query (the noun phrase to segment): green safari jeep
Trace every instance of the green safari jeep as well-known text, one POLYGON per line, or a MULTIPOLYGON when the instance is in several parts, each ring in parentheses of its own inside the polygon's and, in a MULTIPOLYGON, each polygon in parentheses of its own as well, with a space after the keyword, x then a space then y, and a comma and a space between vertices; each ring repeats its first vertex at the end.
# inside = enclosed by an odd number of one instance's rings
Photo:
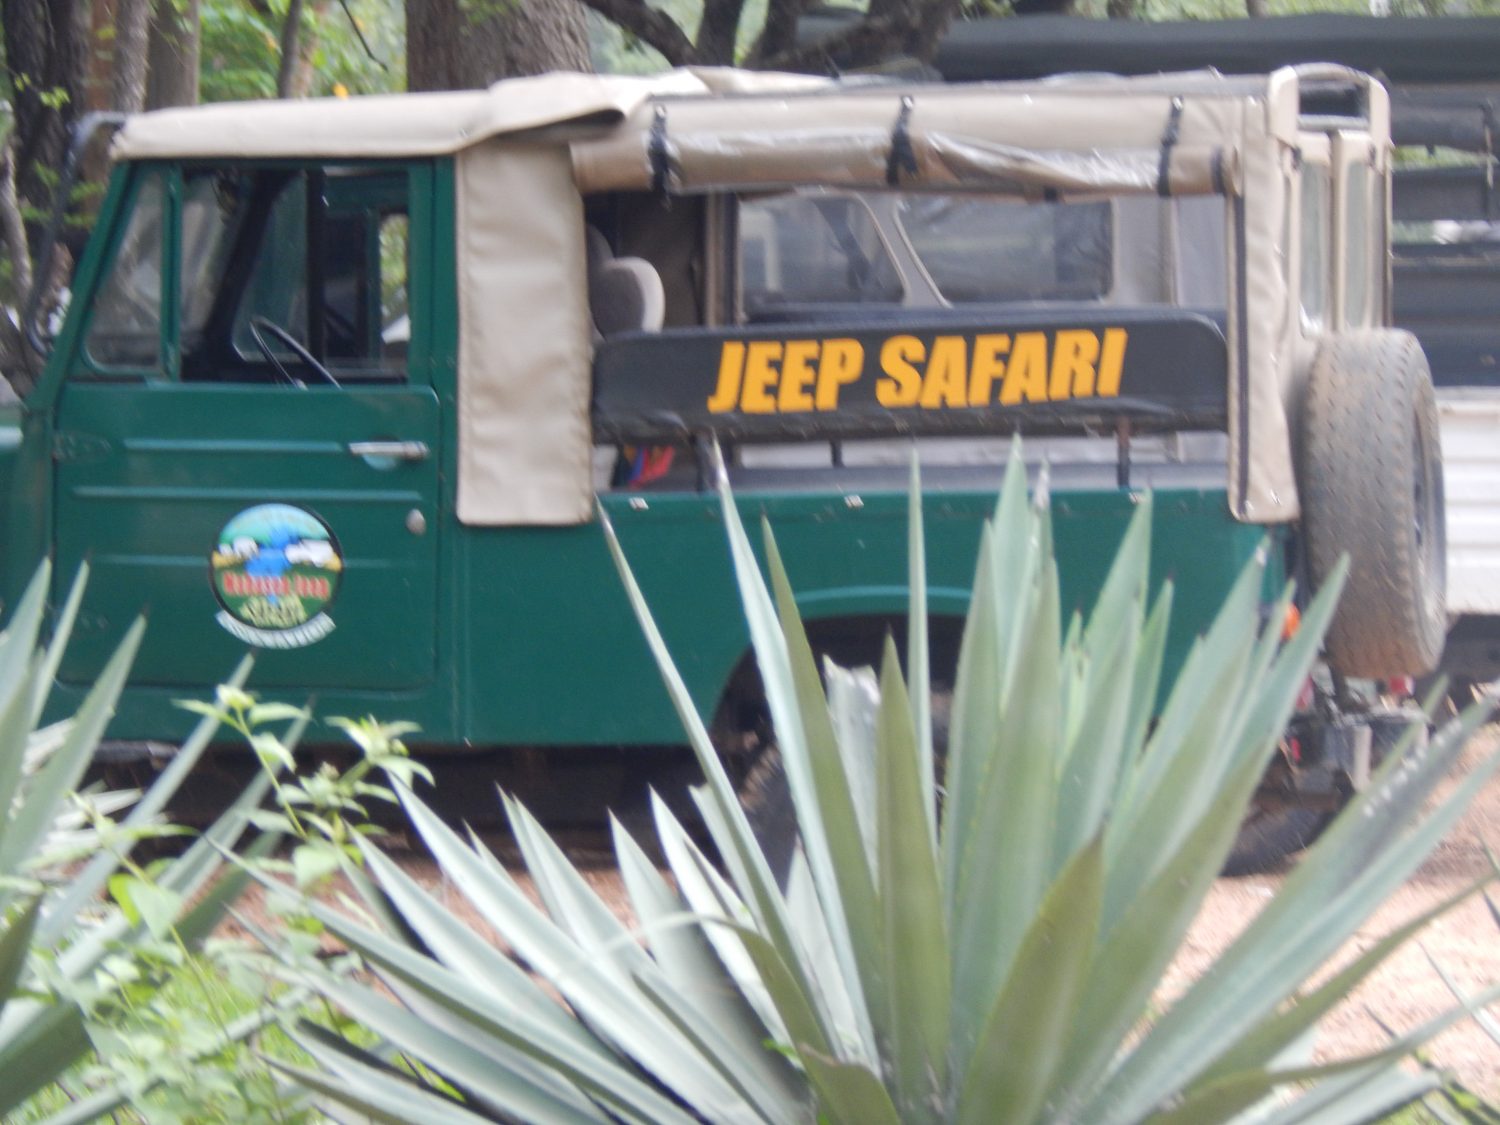
MULTIPOLYGON (((151 626, 111 733, 123 745, 174 741, 189 720, 172 701, 207 690, 253 648, 253 689, 339 712, 412 719, 431 746, 595 750, 672 746, 683 739, 606 553, 596 504, 609 514, 698 702, 737 753, 752 754, 759 707, 704 451, 717 439, 742 508, 770 516, 817 643, 842 660, 864 659, 905 606, 905 478, 913 441, 922 456, 935 643, 952 659, 983 521, 1015 434, 1034 469, 1048 462, 1066 605, 1087 606, 1142 490, 1154 489, 1156 572, 1177 582, 1172 651, 1180 657, 1253 551, 1269 540, 1273 574, 1315 587, 1345 549, 1355 569, 1327 654, 1336 679, 1420 673, 1435 663, 1443 635, 1441 481, 1427 364, 1411 336, 1387 328, 1388 108, 1383 88, 1361 74, 1324 65, 1241 79, 1208 74, 971 86, 861 84, 727 71, 678 72, 652 79, 551 75, 460 93, 216 106, 132 116, 113 139, 114 174, 45 369, 3 428, 4 586, 11 597, 45 555, 63 585, 86 558, 93 576, 61 681, 81 693, 143 606, 151 626)), ((1300 787, 1321 791, 1358 762, 1335 750, 1296 762, 1300 787)))

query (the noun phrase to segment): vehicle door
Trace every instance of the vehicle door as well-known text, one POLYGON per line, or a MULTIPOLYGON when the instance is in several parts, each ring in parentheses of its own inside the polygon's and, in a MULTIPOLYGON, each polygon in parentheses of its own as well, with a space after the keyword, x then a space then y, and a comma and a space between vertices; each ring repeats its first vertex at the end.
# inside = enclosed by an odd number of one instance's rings
POLYGON ((56 407, 54 509, 58 584, 66 584, 84 559, 92 570, 76 641, 61 671, 67 682, 92 679, 128 622, 144 609, 150 626, 132 678, 139 684, 209 684, 227 675, 247 647, 259 652, 254 684, 303 688, 398 689, 419 686, 434 677, 440 404, 428 377, 423 336, 430 230, 412 218, 431 197, 430 165, 137 167, 128 191, 127 210, 56 407))

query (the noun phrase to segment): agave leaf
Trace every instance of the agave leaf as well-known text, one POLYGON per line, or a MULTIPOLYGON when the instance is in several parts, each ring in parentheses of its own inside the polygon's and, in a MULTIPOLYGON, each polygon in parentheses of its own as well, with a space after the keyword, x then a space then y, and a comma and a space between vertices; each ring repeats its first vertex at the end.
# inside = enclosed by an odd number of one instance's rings
MULTIPOLYGON (((717 821, 722 827, 714 842, 733 870, 740 873, 739 891, 760 929, 783 951, 801 991, 809 987, 796 956, 783 900, 777 888, 775 879, 755 838, 692 698, 671 658, 607 517, 600 513, 606 543, 673 704, 705 776, 708 792, 718 811, 717 821)), ((726 511, 726 519, 733 510, 731 505, 726 511)))
POLYGON ((38 1125, 87 1125, 100 1121, 126 1107, 133 1096, 131 1092, 116 1085, 72 1101, 62 1110, 39 1120, 38 1125))
POLYGON ((51 639, 43 657, 39 676, 33 685, 30 723, 34 727, 40 720, 74 626, 87 582, 90 568, 85 561, 80 565, 64 604, 54 623, 51 639))
POLYGON ((1442 1075, 1431 1070, 1412 1073, 1401 1069, 1399 1064, 1376 1063, 1368 1067, 1327 1078, 1315 1084, 1290 1104, 1264 1117, 1259 1125, 1347 1125, 1349 1121, 1371 1122, 1385 1120, 1386 1115, 1442 1085, 1442 1075))
POLYGON ((901 1119, 885 1087, 876 1075, 860 1064, 840 1062, 806 1050, 801 1056, 811 1081, 819 1092, 822 1111, 819 1120, 838 1125, 901 1125, 901 1119))
POLYGON ((1070 861, 1051 888, 1032 922, 999 997, 986 1017, 979 1041, 970 1059, 960 1098, 959 1122, 1027 1123, 1039 1112, 1064 1053, 1087 977, 1098 926, 1103 880, 1103 847, 1097 836, 1070 861))
POLYGON ((446 1096, 420 1087, 412 1079, 370 1065, 308 1038, 297 1037, 294 1041, 325 1069, 320 1072, 297 1067, 270 1056, 266 1063, 291 1078, 299 1085, 360 1111, 371 1120, 392 1125, 408 1125, 413 1122, 435 1125, 483 1125, 489 1118, 474 1114, 446 1096))
POLYGON ((1141 615, 1138 608, 1134 614, 1123 616, 1121 627, 1101 646, 1080 657, 1090 665, 1090 683, 1085 684, 1076 731, 1072 734, 1060 781, 1052 854, 1061 861, 1072 855, 1101 828, 1125 765, 1128 711, 1137 686, 1129 667, 1140 643, 1141 615))
POLYGON ((985 524, 981 533, 974 589, 961 642, 951 710, 948 755, 944 779, 945 811, 940 826, 946 916, 951 926, 956 916, 960 871, 970 845, 978 796, 1000 742, 1000 710, 997 687, 1000 681, 1000 606, 1002 601, 992 557, 995 547, 993 525, 985 524))
MULTIPOLYGON (((474 1042, 487 1042, 498 1054, 512 1049, 518 1056, 543 1062, 584 1088, 600 1093, 605 1100, 648 1114, 659 1111, 660 1095, 646 1085, 552 1001, 545 999, 528 979, 517 990, 504 987, 505 976, 477 977, 467 971, 467 960, 452 968, 316 903, 309 908, 331 931, 380 972, 385 982, 404 987, 407 994, 419 995, 467 1025, 474 1042)), ((424 922, 426 933, 440 928, 424 922)), ((450 919, 453 929, 464 928, 450 919)))
MULTIPOLYGON (((1471 1002, 1469 996, 1462 990, 1458 983, 1440 962, 1424 946, 1423 951, 1429 964, 1459 1003, 1468 1006, 1471 1002)), ((1473 1018, 1475 1023, 1496 1045, 1500 1047, 1500 1024, 1484 1010, 1473 1010, 1473 1018)))
POLYGON ((1015 670, 1011 643, 1025 612, 1017 592, 1031 589, 1037 543, 1034 513, 1028 508, 1026 472, 1018 444, 1013 446, 993 519, 983 527, 972 597, 961 646, 953 705, 946 783, 947 801, 942 825, 944 856, 944 885, 948 894, 948 916, 951 923, 960 891, 962 865, 969 852, 977 805, 998 744, 999 701, 1009 694, 1008 678, 1015 670))
POLYGON ((637 978, 637 985, 685 1039, 692 1043, 702 1056, 718 1069, 722 1077, 737 1091, 747 1107, 753 1107, 760 1118, 771 1125, 806 1117, 808 1107, 783 1098, 779 1089, 763 1085, 755 1080, 755 1072, 744 1066, 739 1045, 728 1038, 712 1020, 704 1018, 691 1001, 676 991, 660 973, 655 973, 637 978))
POLYGON ((800 797, 794 774, 802 775, 793 745, 782 748, 783 757, 794 801, 811 799, 810 807, 797 806, 804 846, 843 983, 854 1007, 854 1017, 868 1043, 875 1037, 865 1005, 867 999, 878 1011, 884 1006, 880 908, 849 781, 814 658, 777 545, 767 525, 763 533, 788 669, 805 745, 805 777, 812 784, 800 797), (815 866, 817 851, 807 846, 808 833, 821 837, 832 883, 820 882, 815 866), (831 893, 842 904, 833 909, 827 901, 831 893), (867 998, 861 985, 875 993, 867 998))
POLYGON ((45 614, 45 608, 51 580, 51 561, 44 559, 25 589, 0 637, 0 698, 8 697, 11 693, 21 689, 21 681, 32 666, 45 614))
POLYGON ((626 984, 634 977, 656 971, 651 957, 581 876, 539 824, 524 807, 507 795, 503 797, 506 813, 527 870, 553 921, 567 931, 582 951, 602 969, 613 974, 620 983, 626 984))
POLYGON ((1229 755, 1212 749, 1231 744, 1238 709, 1227 705, 1244 684, 1252 650, 1262 568, 1257 559, 1245 568, 1214 624, 1197 645, 1181 675, 1110 826, 1106 839, 1111 874, 1105 909, 1105 920, 1112 919, 1158 869, 1164 855, 1175 848, 1184 832, 1201 817, 1205 799, 1229 764, 1229 755))
POLYGON ((1284 1048, 1316 1024, 1319 1019, 1351 994, 1356 987, 1398 948, 1436 919, 1469 899, 1491 881, 1491 876, 1473 883, 1382 937, 1353 962, 1312 992, 1299 998, 1272 1018, 1256 1026, 1248 1036, 1220 1057, 1199 1080, 1205 1082, 1239 1071, 1267 1065, 1284 1048))
POLYGON ((873 873, 877 868, 875 809, 876 805, 875 746, 876 719, 880 700, 878 681, 871 667, 845 669, 826 659, 823 666, 830 713, 833 721, 837 743, 855 812, 869 870, 873 873))
POLYGON ((724 1049, 756 1091, 755 1104, 769 1102, 781 1108, 771 1119, 788 1120, 798 1117, 805 1098, 801 1084, 785 1057, 765 1047, 767 1028, 724 970, 693 915, 685 914, 681 902, 629 834, 616 822, 613 826, 619 868, 643 935, 650 945, 659 970, 678 993, 699 1010, 726 1040, 724 1049))
POLYGON ((1117 634, 1134 615, 1134 607, 1145 604, 1149 572, 1151 532, 1154 502, 1150 492, 1139 495, 1135 511, 1117 548, 1113 562, 1091 610, 1083 639, 1085 644, 1095 651, 1113 647, 1109 639, 1117 634))
POLYGON ((53 1081, 89 1049, 90 1043, 79 1008, 70 1004, 27 1001, 9 1003, 0 1024, 0 1120, 5 1120, 15 1108, 53 1081))
MULTIPOLYGON (((1270 667, 1262 672, 1257 661, 1269 654, 1263 638, 1230 658, 1245 657, 1245 684, 1228 689, 1228 696, 1206 695, 1197 705, 1200 710, 1222 707, 1224 698, 1239 701, 1230 708, 1234 716, 1222 730, 1225 743, 1179 742, 1173 751, 1178 760, 1170 775, 1157 779, 1156 790, 1139 802, 1144 811, 1131 827, 1116 828, 1121 822, 1112 823, 1106 846, 1112 846, 1104 925, 1107 931, 1123 908, 1179 846, 1208 803, 1214 803, 1227 775, 1236 775, 1246 768, 1261 772, 1276 738, 1284 730, 1316 656, 1342 586, 1344 569, 1337 569, 1307 609, 1303 629, 1276 653, 1270 667), (1194 770, 1204 746, 1226 745, 1222 764, 1194 770), (1185 816, 1188 805, 1195 811, 1193 821, 1185 816)), ((1221 637, 1212 631, 1198 646, 1183 675, 1195 674, 1198 661, 1212 662, 1221 637)), ((1152 742, 1172 737, 1161 730, 1152 742)), ((1185 717, 1188 704, 1177 713, 1185 717)), ((1168 752, 1158 744, 1159 755, 1168 752)))
POLYGON ((602 1065, 609 1063, 608 1052, 586 1029, 540 990, 535 980, 501 952, 452 916, 451 910, 434 899, 385 855, 371 850, 371 860, 381 887, 389 894, 430 959, 315 902, 307 905, 312 914, 366 959, 428 993, 472 1013, 472 1019, 490 1019, 503 1028, 508 1020, 523 1030, 529 1041, 539 1046, 557 1041, 559 1054, 588 1053, 602 1065), (451 988, 453 982, 465 984, 466 988, 451 988))
POLYGON ((955 1064, 965 1070, 973 1048, 1048 886, 1058 779, 1052 753, 1061 725, 1058 711, 1060 634, 1056 569, 1049 562, 1037 593, 1026 599, 1028 612, 1026 650, 1036 657, 1022 661, 1001 719, 1004 742, 982 780, 982 793, 959 874, 952 931, 953 985, 952 1040, 955 1064))
MULTIPOLYGON (((812 738, 824 735, 831 740, 831 724, 820 688, 806 699, 798 687, 798 670, 816 677, 809 650, 795 664, 775 605, 757 563, 726 480, 721 473, 720 496, 730 553, 758 666, 799 825, 801 838, 844 978, 842 986, 854 1004, 857 1031, 866 1044, 873 1045, 874 1035, 859 977, 859 957, 846 908, 860 909, 874 904, 872 895, 862 901, 854 890, 863 856, 848 800, 839 757, 830 745, 813 746, 812 738), (850 874, 851 897, 847 905, 840 896, 840 859, 856 865, 850 874), (819 798, 827 796, 831 812, 841 807, 848 818, 833 826, 824 822, 819 798), (839 832, 843 850, 836 858, 829 829, 839 832), (816 726, 817 735, 810 733, 802 715, 805 706, 816 726), (821 772, 832 780, 820 794, 817 780, 821 772)), ((805 977, 805 968, 793 965, 793 972, 805 977)), ((794 955, 794 946, 782 950, 783 956, 794 955)), ((768 551, 774 551, 774 543, 767 534, 768 551)), ((814 995, 810 987, 802 987, 803 995, 814 995)))
MULTIPOLYGON (((1465 1005, 1443 1013, 1379 1051, 1323 1064, 1278 1070, 1250 1070, 1224 1075, 1212 1081, 1198 1084, 1176 1100, 1169 1111, 1152 1114, 1144 1119, 1156 1125, 1195 1125, 1199 1122, 1224 1120, 1243 1109, 1255 1104, 1278 1087, 1294 1084, 1332 1082, 1332 1090, 1341 1088, 1340 1078, 1357 1079, 1360 1085, 1397 1063, 1446 1028, 1469 1014, 1471 1008, 1465 1005)), ((1475 1001, 1476 1006, 1486 1005, 1500 998, 1500 984, 1485 990, 1475 1001)), ((1365 1119, 1342 1115, 1338 1119, 1344 1121, 1365 1119)))
MULTIPOLYGON (((725 918, 743 924, 753 923, 753 914, 701 852, 664 802, 654 799, 654 810, 660 841, 679 890, 695 914, 703 918, 725 918)), ((716 925, 702 925, 700 930, 740 992, 760 1017, 775 1042, 790 1043, 790 1036, 773 999, 761 981, 752 959, 730 930, 716 925)), ((712 829, 718 806, 705 798, 700 803, 705 819, 712 829)), ((800 941, 800 934, 794 930, 793 935, 800 941)), ((836 1020, 830 1016, 830 1024, 836 1025, 836 1020)))
POLYGON ((1092 1088, 1146 1008, 1162 974, 1175 955, 1208 889, 1222 868, 1246 806, 1263 772, 1258 762, 1243 761, 1226 781, 1222 792, 1159 873, 1144 886, 1098 943, 1075 1024, 1075 1034, 1049 1101, 1069 1113, 1076 1100, 1092 1088))
MULTIPOLYGON (((29 694, 35 672, 34 666, 24 674, 14 690, 0 697, 0 875, 14 875, 19 873, 19 864, 32 853, 7 847, 18 805, 36 800, 33 786, 26 786, 29 791, 23 797, 24 771, 31 726, 28 720, 29 694)), ((62 810, 60 797, 49 809, 49 822, 62 810)), ((46 760, 52 760, 59 751, 55 750, 46 760)))
POLYGON ((1436 785, 1479 717, 1441 732, 1400 788, 1399 799, 1405 806, 1399 819, 1389 821, 1373 814, 1380 806, 1383 783, 1407 763, 1392 758, 1290 875, 1279 893, 1217 962, 1161 1020, 1100 1092, 1098 1103, 1141 1112, 1197 1074, 1277 1006, 1345 940, 1350 932, 1409 875, 1461 815, 1465 804, 1500 764, 1497 754, 1475 770, 1427 818, 1403 836, 1402 826, 1417 814, 1421 798, 1436 785))
POLYGON ((11 918, 8 925, 0 934, 0 1016, 4 1011, 6 1005, 14 993, 26 964, 32 938, 41 909, 41 897, 34 897, 11 918))
MULTIPOLYGON (((216 720, 205 717, 197 723, 191 734, 151 786, 135 804, 121 823, 122 828, 127 830, 146 824, 160 813, 193 769, 221 725, 216 720)), ((98 854, 75 877, 49 911, 48 927, 43 937, 53 941, 70 925, 80 909, 97 895, 125 855, 130 855, 133 846, 128 844, 122 849, 98 854)), ((226 683, 233 688, 242 687, 253 665, 252 657, 243 658, 226 683)))
POLYGON ((881 708, 877 738, 880 881, 879 895, 882 906, 890 1008, 882 1026, 897 1104, 905 1121, 933 1119, 947 1082, 950 963, 937 867, 918 762, 926 754, 916 737, 894 643, 888 637, 882 672, 881 708))
MULTIPOLYGON (((1158 712, 1158 702, 1173 602, 1174 586, 1170 579, 1164 582, 1147 616, 1133 670, 1135 687, 1130 702, 1123 753, 1124 761, 1131 764, 1138 760, 1158 712)), ((1113 809, 1122 801, 1134 774, 1133 769, 1122 769, 1117 776, 1117 790, 1110 804, 1113 809)))
POLYGON ((597 1121, 606 1120, 578 1090, 562 1082, 557 1072, 536 1066, 525 1055, 483 1051, 470 1040, 447 1033, 372 990, 344 980, 332 973, 318 972, 310 976, 321 994, 325 995, 366 1028, 445 1076, 449 1080, 520 1120, 597 1121))
POLYGON ((144 632, 144 621, 138 618, 130 627, 81 705, 61 748, 50 757, 28 785, 27 800, 12 816, 8 830, 0 841, 0 871, 11 871, 34 850, 49 828, 54 812, 66 793, 76 788, 110 719, 144 632))
MULTIPOLYGON (((593 958, 535 906, 498 864, 489 865, 469 848, 406 787, 398 784, 396 790, 410 818, 437 862, 485 920, 505 937, 520 958, 550 982, 584 1019, 693 1104, 726 1115, 739 1098, 633 987, 620 984, 596 964, 593 958)), ((361 840, 361 850, 373 864, 377 850, 361 840)))
POLYGON ((922 798, 928 821, 929 851, 936 851, 937 806, 934 770, 934 746, 932 733, 930 655, 929 648, 927 582, 920 466, 915 444, 912 449, 908 505, 908 646, 907 673, 910 686, 911 706, 919 751, 918 766, 922 798))

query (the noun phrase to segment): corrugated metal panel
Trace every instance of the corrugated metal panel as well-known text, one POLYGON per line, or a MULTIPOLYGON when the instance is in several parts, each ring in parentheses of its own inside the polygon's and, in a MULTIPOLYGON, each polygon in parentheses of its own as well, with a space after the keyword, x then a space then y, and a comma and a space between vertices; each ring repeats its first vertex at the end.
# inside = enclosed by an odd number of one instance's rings
POLYGON ((1500 391, 1468 389, 1440 392, 1439 406, 1444 465, 1448 550, 1448 605, 1451 613, 1500 613, 1500 391))

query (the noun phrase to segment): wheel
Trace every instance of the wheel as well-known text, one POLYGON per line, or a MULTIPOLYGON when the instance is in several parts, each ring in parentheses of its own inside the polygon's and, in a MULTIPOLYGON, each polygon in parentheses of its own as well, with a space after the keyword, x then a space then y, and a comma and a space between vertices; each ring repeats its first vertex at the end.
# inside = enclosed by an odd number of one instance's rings
POLYGON ((753 833, 779 886, 785 888, 799 839, 798 822, 781 754, 774 743, 764 747, 739 786, 740 800, 753 833))
POLYGON ((1267 873, 1281 869, 1293 855, 1311 845, 1332 820, 1335 813, 1326 810, 1281 806, 1268 808, 1254 807, 1243 822, 1223 869, 1224 875, 1237 876, 1267 873))
POLYGON ((283 381, 298 387, 305 387, 305 383, 291 375, 264 337, 269 333, 290 349, 307 368, 324 382, 335 387, 339 386, 338 381, 320 361, 286 329, 264 317, 255 316, 249 319, 249 328, 253 341, 283 381))
POLYGON ((1315 589, 1325 581, 1346 551, 1350 557, 1350 573, 1325 642, 1329 665, 1346 676, 1374 678, 1423 673, 1437 666, 1447 626, 1445 605, 1446 555, 1443 490, 1436 404, 1428 364, 1414 336, 1382 328, 1331 336, 1320 348, 1310 372, 1302 414, 1299 484, 1307 564, 1315 589))

